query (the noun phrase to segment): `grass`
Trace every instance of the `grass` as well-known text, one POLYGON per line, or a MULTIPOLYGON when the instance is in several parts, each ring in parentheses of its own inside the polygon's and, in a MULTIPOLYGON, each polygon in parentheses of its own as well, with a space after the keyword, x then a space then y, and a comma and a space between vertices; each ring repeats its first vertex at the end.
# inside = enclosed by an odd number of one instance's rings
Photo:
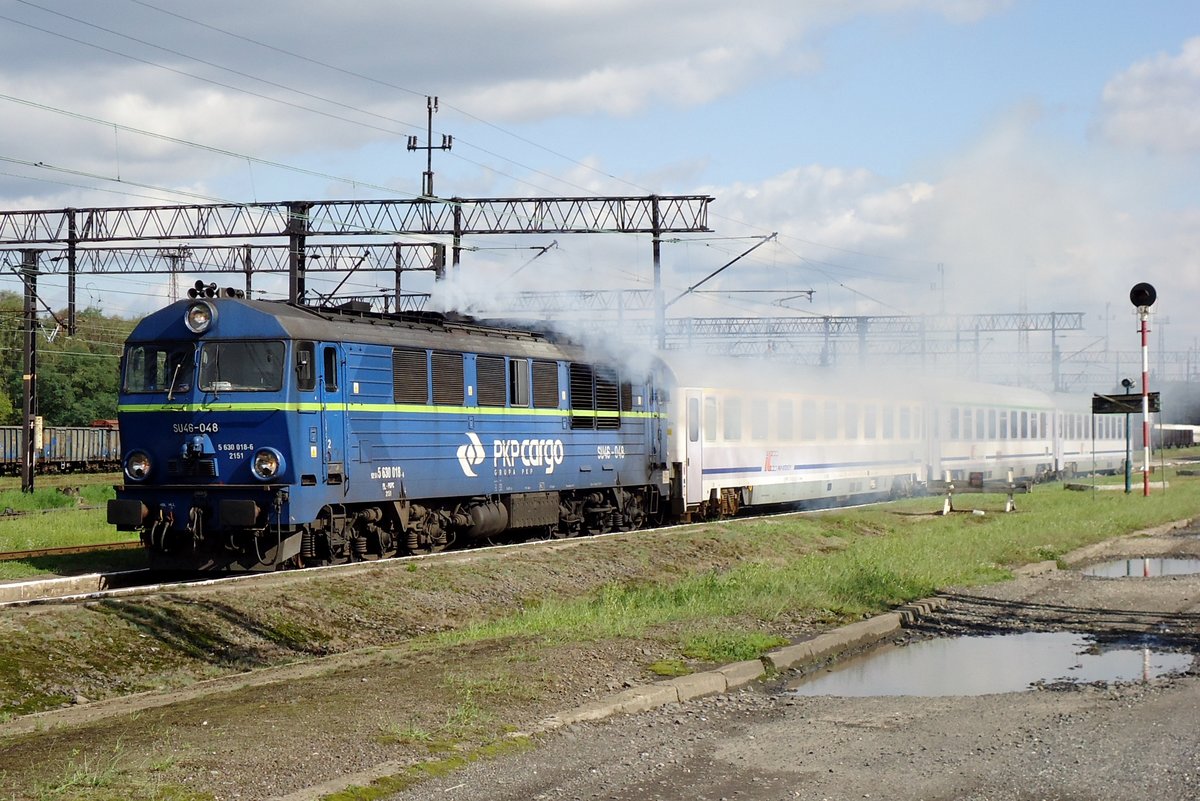
MULTIPOLYGON (((213 797, 210 793, 199 793, 177 784, 159 781, 130 781, 130 771, 139 769, 135 764, 125 764, 129 761, 119 741, 110 752, 95 756, 73 752, 68 758, 63 768, 52 778, 36 783, 32 789, 32 797, 38 801, 212 801, 213 797)), ((164 767, 160 759, 159 763, 146 766, 152 776, 164 767)))
POLYGON ((516 753, 532 748, 532 741, 524 737, 515 737, 489 743, 467 752, 416 764, 400 773, 382 777, 365 786, 352 786, 338 792, 320 797, 322 801, 379 801, 416 785, 423 781, 451 774, 474 762, 516 753))
POLYGON ((21 550, 81 545, 137 539, 137 534, 133 532, 119 532, 107 522, 105 509, 66 509, 43 514, 0 517, 0 551, 21 550))
MULTIPOLYGON (((139 536, 134 532, 119 532, 106 520, 106 501, 116 496, 112 484, 117 477, 105 474, 37 476, 34 491, 28 494, 20 490, 20 480, 9 477, 0 478, 0 552, 82 546, 113 542, 136 541, 139 536)), ((129 551, 77 556, 43 557, 31 560, 0 561, 0 580, 11 580, 46 575, 127 570, 145 567, 145 557, 138 551, 129 551)))
POLYGON ((1169 520, 1188 518, 1200 512, 1200 481, 1178 477, 1169 490, 1144 498, 1115 493, 1073 493, 1052 484, 1020 497, 1017 513, 1003 514, 1003 496, 964 496, 998 511, 982 515, 929 516, 914 514, 941 507, 933 497, 887 506, 741 524, 737 534, 756 555, 731 569, 704 571, 664 583, 625 582, 609 584, 584 598, 546 600, 512 615, 439 635, 446 644, 515 636, 535 636, 557 641, 644 637, 664 628, 680 630, 678 645, 684 656, 714 662, 752 658, 778 644, 771 633, 774 622, 798 615, 829 622, 856 619, 936 592, 941 587, 985 583, 1009 577, 1013 566, 1058 557, 1078 547, 1169 520), (795 545, 821 538, 826 547, 806 550, 795 545), (751 621, 731 629, 731 622, 751 621))

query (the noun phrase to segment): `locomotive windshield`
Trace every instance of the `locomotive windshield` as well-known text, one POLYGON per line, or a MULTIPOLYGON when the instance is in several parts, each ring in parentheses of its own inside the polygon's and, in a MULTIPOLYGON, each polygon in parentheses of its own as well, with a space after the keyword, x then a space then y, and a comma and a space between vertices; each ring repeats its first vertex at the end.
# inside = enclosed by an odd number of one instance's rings
POLYGON ((195 358, 195 347, 193 343, 156 343, 143 345, 130 345, 125 352, 125 371, 123 388, 126 393, 168 392, 186 392, 192 386, 195 358))
POLYGON ((285 346, 282 341, 220 341, 204 343, 200 356, 199 389, 210 392, 256 390, 280 391, 283 382, 285 346))

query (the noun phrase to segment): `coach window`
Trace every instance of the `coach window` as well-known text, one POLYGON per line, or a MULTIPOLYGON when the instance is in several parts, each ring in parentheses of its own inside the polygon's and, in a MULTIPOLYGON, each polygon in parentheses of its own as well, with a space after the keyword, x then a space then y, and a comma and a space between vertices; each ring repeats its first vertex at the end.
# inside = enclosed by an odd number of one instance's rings
POLYGON ((877 435, 878 413, 877 407, 873 405, 864 405, 863 426, 863 436, 867 439, 875 439, 877 435))
POLYGON ((987 412, 987 438, 993 440, 997 438, 997 415, 995 409, 989 409, 987 412))
POLYGON ((824 438, 830 440, 838 439, 838 409, 836 401, 826 401, 824 405, 823 416, 823 424, 824 438))
POLYGON ((1020 435, 1019 434, 1018 420, 1019 416, 1017 411, 1011 411, 1008 413, 1009 419, 1009 437, 1012 439, 1018 439, 1020 435))
POLYGON ((777 427, 778 431, 777 438, 781 441, 792 441, 794 438, 794 404, 792 400, 780 400, 778 403, 777 414, 777 427))
POLYGON ((974 409, 966 408, 962 412, 962 438, 965 440, 971 440, 973 433, 974 409))
POLYGON ((960 425, 959 408, 953 407, 948 410, 948 439, 958 439, 960 434, 960 425))
POLYGON ((899 409, 899 438, 906 441, 912 437, 911 428, 911 409, 907 406, 901 406, 899 409))
POLYGON ((700 428, 700 404, 698 398, 693 397, 688 399, 688 442, 696 442, 699 440, 700 428))
POLYGON ((717 419, 718 415, 717 402, 716 398, 712 397, 704 397, 704 413, 703 417, 704 425, 704 438, 705 442, 712 442, 716 441, 717 435, 717 419))
POLYGON ((1023 411, 1020 414, 1020 436, 1023 440, 1029 438, 1028 413, 1023 411))
POLYGON ((801 434, 801 440, 810 441, 817 439, 818 424, 817 417, 817 406, 814 400, 807 399, 801 401, 801 412, 800 416, 801 434))
POLYGON ((728 398, 724 404, 723 425, 723 438, 727 441, 736 441, 741 439, 742 413, 742 402, 740 398, 728 398))
POLYGON ((315 344, 310 341, 301 341, 296 344, 295 357, 295 368, 297 379, 297 390, 302 391, 310 391, 315 389, 316 378, 315 363, 315 344))
POLYGON ((882 406, 882 420, 881 435, 884 440, 892 440, 895 436, 895 408, 888 405, 882 406))
POLYGON ((764 399, 754 399, 750 401, 750 438, 753 440, 766 440, 768 436, 768 402, 764 399))
POLYGON ((508 365, 509 403, 512 407, 529 407, 529 362, 524 359, 510 359, 508 365))
POLYGON ((854 403, 849 403, 844 407, 845 423, 844 435, 846 439, 853 440, 858 439, 859 433, 859 423, 860 415, 859 406, 854 403))

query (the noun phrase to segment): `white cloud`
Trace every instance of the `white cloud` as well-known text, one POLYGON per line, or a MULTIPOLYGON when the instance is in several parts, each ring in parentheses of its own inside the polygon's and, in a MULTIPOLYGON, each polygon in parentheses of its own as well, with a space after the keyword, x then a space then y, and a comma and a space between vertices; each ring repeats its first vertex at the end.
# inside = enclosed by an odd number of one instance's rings
POLYGON ((1160 54, 1152 58, 1139 62, 1111 80, 1104 89, 1102 114, 1099 125, 1104 137, 1117 144, 1171 153, 1200 153, 1200 36, 1186 41, 1178 55, 1160 54))
MULTIPOLYGON (((184 10, 180 13, 247 38, 239 40, 136 3, 99 5, 81 0, 65 0, 54 7, 78 21, 27 5, 9 9, 14 21, 0 28, 6 58, 0 68, 0 91, 69 112, 284 163, 324 149, 330 164, 380 143, 403 146, 403 136, 424 131, 424 92, 440 95, 444 111, 438 122, 452 125, 452 107, 502 125, 583 115, 618 116, 701 107, 756 83, 819 68, 818 35, 837 25, 863 17, 931 13, 967 23, 1007 5, 1007 0, 785 0, 672 0, 654 3, 602 0, 584 5, 559 0, 469 1, 423 7, 419 22, 386 0, 303 6, 211 0, 201 13, 184 10), (343 71, 322 68, 315 61, 337 64, 343 71)), ((40 159, 99 175, 115 175, 118 147, 122 175, 138 175, 140 165, 161 170, 156 184, 213 180, 224 171, 245 172, 244 163, 126 133, 116 134, 91 122, 47 113, 29 114, 27 107, 0 99, 0 152, 13 157, 37 149, 40 159)), ((362 180, 389 183, 372 174, 362 180)))

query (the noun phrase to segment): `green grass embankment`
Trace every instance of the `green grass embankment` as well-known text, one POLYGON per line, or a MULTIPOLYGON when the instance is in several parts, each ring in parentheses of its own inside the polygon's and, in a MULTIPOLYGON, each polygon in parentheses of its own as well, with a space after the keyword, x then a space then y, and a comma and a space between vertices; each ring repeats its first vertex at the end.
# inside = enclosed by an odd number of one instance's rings
POLYGON ((957 508, 980 507, 984 514, 922 515, 939 507, 938 499, 928 498, 883 506, 734 524, 742 560, 732 567, 686 575, 670 581, 610 584, 584 598, 546 600, 511 616, 444 635, 447 641, 460 642, 530 634, 554 640, 640 635, 669 626, 680 631, 682 653, 707 662, 751 658, 774 642, 771 636, 777 622, 799 618, 832 621, 868 615, 936 592, 939 588, 991 582, 1009 577, 1011 568, 1031 562, 1055 559, 1077 548, 1143 528, 1200 514, 1200 479, 1175 478, 1167 491, 1144 497, 1116 492, 1066 492, 1057 484, 1039 486, 1032 494, 1017 496, 1017 512, 1003 513, 1004 495, 967 495, 956 498, 957 508))
MULTIPOLYGON (((33 493, 21 492, 18 479, 7 478, 0 482, 0 552, 83 546, 109 542, 136 541, 139 536, 133 532, 119 532, 106 521, 106 501, 115 496, 112 476, 94 475, 72 476, 37 477, 33 493)), ((80 555, 45 557, 16 561, 0 561, 0 581, 46 575, 130 569, 145 561, 141 553, 111 552, 103 555, 80 555)))

